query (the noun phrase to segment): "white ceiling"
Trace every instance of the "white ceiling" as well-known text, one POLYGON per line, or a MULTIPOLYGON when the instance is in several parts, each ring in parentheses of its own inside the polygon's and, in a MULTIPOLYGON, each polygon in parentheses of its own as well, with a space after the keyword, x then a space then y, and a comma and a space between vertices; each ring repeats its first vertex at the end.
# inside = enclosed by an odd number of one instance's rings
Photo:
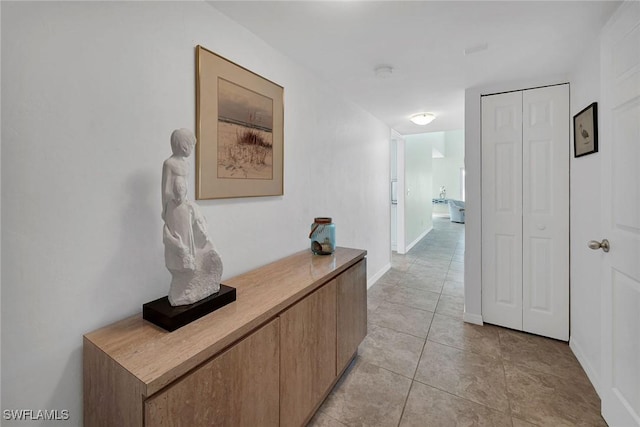
POLYGON ((573 71, 583 51, 595 41, 602 27, 619 3, 612 1, 224 1, 210 1, 211 5, 335 87, 347 97, 402 134, 410 134, 464 128, 464 88, 506 81, 564 74, 573 71), (409 115, 424 111, 433 112, 439 117, 428 126, 418 126, 408 122, 409 115), (393 66, 392 76, 386 79, 375 78, 374 69, 381 65, 393 66), (464 50, 487 43, 489 49, 465 56, 464 50))

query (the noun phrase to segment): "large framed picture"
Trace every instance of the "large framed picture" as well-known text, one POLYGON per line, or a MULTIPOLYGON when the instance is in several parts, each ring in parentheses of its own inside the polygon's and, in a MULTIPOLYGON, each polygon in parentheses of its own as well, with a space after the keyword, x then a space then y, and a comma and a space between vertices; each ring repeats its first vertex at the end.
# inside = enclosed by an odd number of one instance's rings
POLYGON ((196 46, 196 138, 196 199, 211 199, 268 196, 283 195, 283 166, 284 88, 202 47, 196 46))
POLYGON ((594 153, 598 151, 598 138, 597 115, 597 103, 594 102, 575 115, 573 119, 574 123, 574 154, 575 158, 594 153))

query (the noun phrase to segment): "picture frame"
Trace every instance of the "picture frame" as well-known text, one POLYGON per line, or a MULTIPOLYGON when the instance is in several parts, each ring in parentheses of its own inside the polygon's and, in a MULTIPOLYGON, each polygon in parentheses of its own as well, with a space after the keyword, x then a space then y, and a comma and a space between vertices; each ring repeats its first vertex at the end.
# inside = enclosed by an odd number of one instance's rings
POLYGON ((598 137, 597 114, 597 102, 594 102, 582 110, 573 117, 574 131, 574 156, 575 158, 598 152, 598 137))
POLYGON ((284 160, 284 88, 277 84, 199 45, 196 49, 196 200, 250 197, 279 196, 284 194, 283 178, 284 160))

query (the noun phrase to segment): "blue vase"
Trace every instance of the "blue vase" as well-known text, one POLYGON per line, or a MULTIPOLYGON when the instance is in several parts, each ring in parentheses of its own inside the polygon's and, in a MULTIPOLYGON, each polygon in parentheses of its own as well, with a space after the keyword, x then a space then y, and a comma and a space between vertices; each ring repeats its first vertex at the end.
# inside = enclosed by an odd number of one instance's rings
POLYGON ((332 218, 328 217, 317 217, 311 225, 311 231, 309 235, 311 242, 311 249, 314 254, 319 255, 328 255, 334 253, 336 245, 335 232, 335 224, 332 223, 332 218))

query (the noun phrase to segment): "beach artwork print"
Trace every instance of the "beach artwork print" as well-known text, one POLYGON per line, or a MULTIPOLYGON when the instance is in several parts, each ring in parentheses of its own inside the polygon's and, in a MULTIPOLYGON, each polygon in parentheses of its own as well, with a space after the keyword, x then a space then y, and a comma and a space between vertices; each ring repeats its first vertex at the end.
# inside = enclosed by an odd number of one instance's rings
POLYGON ((263 197, 282 196, 284 192, 284 87, 218 55, 201 46, 196 46, 196 177, 196 200, 248 197, 263 197))
POLYGON ((218 148, 217 177, 225 179, 240 179, 269 180, 273 178, 273 99, 252 91, 222 78, 218 78, 218 148))

